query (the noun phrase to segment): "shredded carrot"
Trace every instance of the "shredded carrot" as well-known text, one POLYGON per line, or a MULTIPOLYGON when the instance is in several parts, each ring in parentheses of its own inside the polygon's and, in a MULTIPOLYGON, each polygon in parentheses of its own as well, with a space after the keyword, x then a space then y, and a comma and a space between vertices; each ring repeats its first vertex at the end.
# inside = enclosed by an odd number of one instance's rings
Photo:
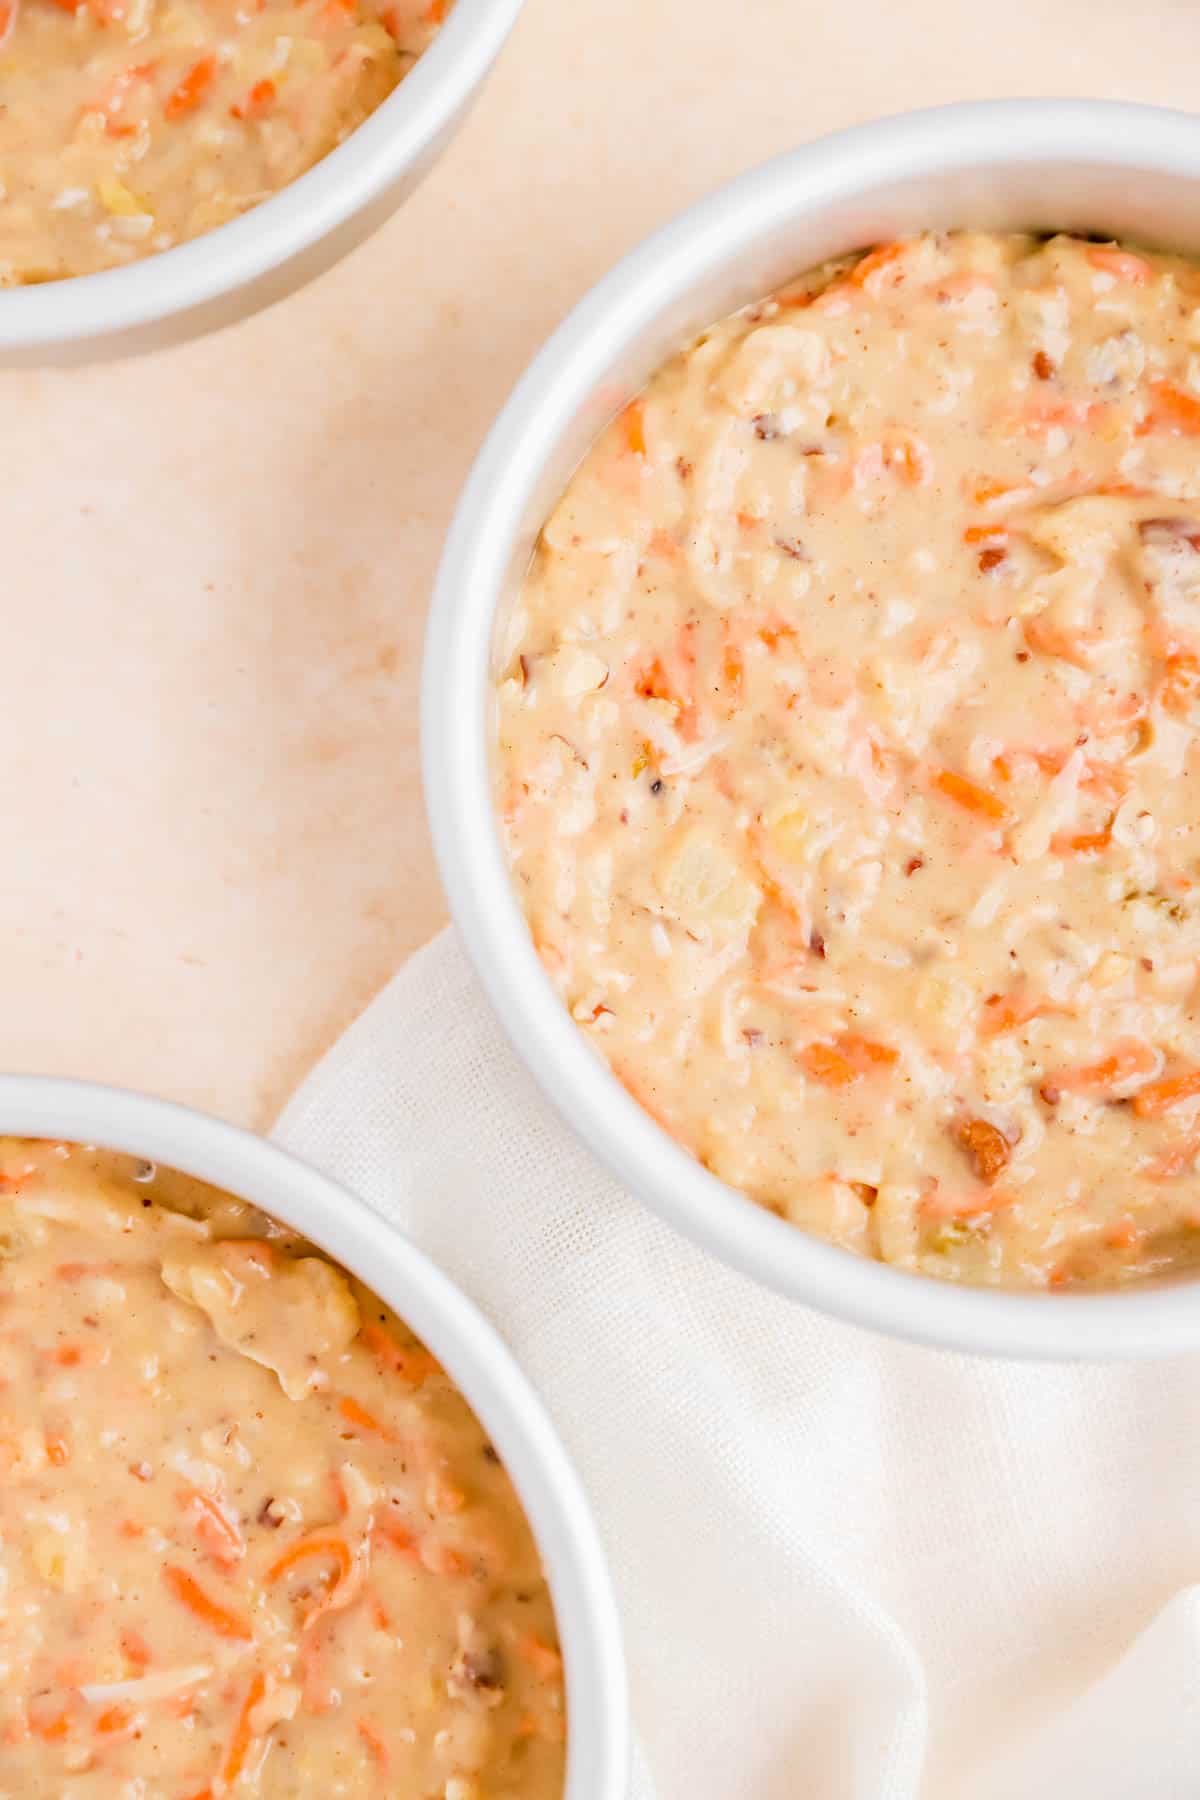
POLYGON ((919 1209, 922 1215, 934 1219, 971 1219, 994 1213, 1012 1204, 1014 1195, 999 1187, 984 1186, 966 1193, 946 1194, 935 1188, 926 1193, 919 1202, 919 1209))
POLYGON ((1114 1222, 1105 1234, 1105 1246, 1115 1249, 1134 1249, 1140 1240, 1140 1232, 1132 1219, 1127 1218, 1114 1222))
POLYGON ((846 1086, 855 1083, 866 1074, 896 1065, 899 1054, 891 1047, 848 1031, 833 1042, 816 1041, 801 1048, 797 1054, 799 1065, 811 1079, 828 1086, 846 1086))
POLYGON ((390 1756, 385 1742, 377 1727, 366 1719, 359 1719, 357 1723, 357 1731, 364 1741, 381 1770, 386 1771, 390 1763, 390 1756))
POLYGON ((1099 640, 1081 631, 1069 631, 1039 615, 1035 615, 1023 621, 1023 635, 1029 648, 1041 654, 1057 657, 1082 668, 1090 668, 1093 652, 1099 640))
POLYGON ((276 83, 267 77, 255 83, 241 100, 235 101, 230 108, 231 113, 236 119, 252 122, 264 117, 272 108, 277 97, 276 83))
POLYGON ((1145 1167, 1145 1173, 1148 1179, 1155 1182, 1173 1179, 1193 1168, 1200 1153, 1200 1132, 1186 1137, 1151 1160, 1145 1167))
POLYGON ((112 1735, 124 1731, 133 1723, 134 1715, 129 1706, 117 1705, 106 1710, 96 1719, 95 1728, 98 1733, 105 1735, 112 1735))
POLYGON ((984 1003, 978 1034, 985 1039, 1027 1024, 1036 1018, 1062 1013, 1068 1010, 1036 995, 1018 990, 1005 995, 993 994, 984 1003))
POLYGON ((333 1579, 326 1586, 323 1593, 307 1607, 302 1617, 302 1626, 306 1630, 327 1612, 346 1605, 356 1590, 358 1569, 349 1544, 337 1532, 320 1531, 295 1543, 268 1569, 268 1581, 275 1582, 310 1560, 332 1561, 335 1566, 333 1579))
POLYGON ((889 271, 896 277, 901 273, 895 266, 905 255, 908 245, 902 241, 894 241, 877 247, 864 255, 848 273, 846 280, 849 285, 873 293, 877 292, 882 283, 880 279, 885 271, 889 271))
POLYGON ((45 1441, 46 1454, 51 1464, 60 1467, 66 1464, 70 1459, 71 1452, 69 1442, 62 1433, 47 1433, 45 1441))
POLYGON ((1176 1106, 1200 1096, 1200 1069, 1190 1069, 1151 1083, 1139 1091, 1133 1102, 1133 1110, 1140 1118, 1156 1118, 1176 1106))
MULTIPOLYGON (((1042 1097, 1051 1102, 1062 1092, 1083 1094, 1099 1093, 1122 1086, 1141 1077, 1152 1075, 1159 1066, 1160 1058, 1152 1046, 1135 1039, 1127 1039, 1119 1042, 1107 1056, 1094 1064, 1064 1069, 1047 1076, 1041 1087, 1042 1097)), ((1138 1110, 1138 1099, 1133 1104, 1138 1110)))
POLYGON ((993 479, 984 479, 976 484, 974 491, 975 504, 985 505, 999 499, 1006 498, 1024 491, 1020 486, 1006 483, 993 479))
POLYGON ((744 676, 744 660, 740 649, 732 643, 727 643, 723 652, 722 669, 723 683, 730 697, 734 699, 740 698, 744 676))
POLYGON ((434 1574, 446 1576, 461 1576, 469 1573, 473 1565, 468 1557, 451 1546, 427 1539, 421 1548, 420 1559, 424 1567, 434 1574))
POLYGON ((1111 831, 1107 829, 1099 832, 1076 834, 1057 834, 1052 838, 1050 848, 1055 855, 1081 854, 1094 854, 1099 853, 1110 847, 1112 842, 1111 831))
POLYGON ((984 524, 967 527, 963 533, 963 541, 968 544, 976 544, 993 542, 1008 535, 1008 529, 1003 524, 984 524))
POLYGON ((1184 435, 1200 435, 1200 400, 1168 381, 1160 380, 1150 384, 1152 404, 1147 424, 1150 429, 1156 425, 1184 435))
POLYGON ((190 1611, 196 1618, 219 1636, 246 1642, 253 1641, 253 1632, 248 1622, 210 1598, 189 1573, 175 1565, 164 1565, 163 1578, 173 1596, 190 1611))
POLYGON ((29 1730, 36 1736, 45 1742, 60 1742, 70 1734, 71 1723, 69 1711, 63 1710, 56 1713, 44 1715, 40 1713, 28 1719, 29 1730))
POLYGON ((1152 273, 1151 265, 1143 258, 1131 252, 1107 245, 1093 245, 1087 249, 1087 259, 1094 267, 1121 280, 1137 286, 1146 286, 1152 273))
POLYGON ((415 1536, 405 1527, 385 1513, 375 1522, 375 1530, 392 1549, 412 1560, 419 1560, 419 1547, 415 1536))
POLYGON ((133 1627, 127 1627, 120 1633, 120 1643, 122 1654, 130 1665, 139 1670, 144 1670, 151 1661, 151 1653, 144 1638, 133 1627))
POLYGON ((884 454, 887 465, 896 470, 905 481, 915 486, 926 485, 932 478, 934 470, 932 454, 923 439, 911 432, 892 431, 887 437, 884 447, 884 454))
POLYGON ((1167 657, 1160 695, 1163 706, 1168 711, 1178 715, 1187 715, 1200 699, 1200 658, 1189 652, 1179 652, 1167 657))
POLYGON ((216 75, 217 65, 215 56, 210 54, 201 58, 194 64, 168 96, 164 105, 164 115, 170 121, 175 121, 193 111, 202 101, 213 84, 216 75))
POLYGON ((343 1538, 332 1532, 321 1532, 300 1540, 283 1553, 268 1570, 268 1580, 274 1583, 301 1563, 314 1558, 332 1558, 337 1565, 337 1580, 346 1580, 353 1569, 353 1557, 349 1546, 343 1538))
POLYGON ((677 538, 664 528, 658 528, 652 534, 647 543, 647 553, 667 561, 676 562, 682 558, 682 548, 677 538))
POLYGON ((1024 405, 1015 422, 1015 427, 1028 434, 1039 435, 1055 429, 1069 429, 1083 426, 1094 428, 1099 425, 1108 409, 1104 402, 1088 402, 1065 400, 1037 400, 1024 405))
POLYGON ((632 402, 626 407, 620 416, 620 424, 623 443, 625 450, 634 455, 645 458, 647 450, 644 427, 644 403, 639 399, 632 402))
POLYGON ((183 1498, 188 1508, 194 1514, 196 1534, 204 1548, 223 1568, 231 1568, 244 1557, 246 1548, 241 1532, 235 1520, 230 1518, 212 1497, 195 1488, 184 1489, 183 1498))
POLYGON ((1009 817, 1009 809, 1001 799, 989 791, 952 770, 942 769, 935 772, 933 779, 933 786, 945 796, 961 807, 968 811, 997 823, 1006 821, 1009 817))
POLYGON ((677 706, 682 706, 682 702, 674 691, 668 679, 661 659, 655 658, 638 679, 636 690, 641 697, 664 701, 677 706))
POLYGON ((222 1765, 219 1780, 220 1791, 225 1792, 236 1782, 245 1766, 256 1733, 252 1727, 252 1714, 265 1696, 267 1683, 265 1674, 260 1671, 253 1676, 222 1765))
POLYGON ((397 1376, 412 1387, 419 1387, 425 1381, 443 1373, 441 1365, 430 1352, 420 1345, 401 1346, 390 1333, 380 1325, 370 1324, 362 1328, 360 1335, 363 1342, 373 1353, 388 1372, 397 1376))
POLYGON ((356 1430, 377 1436, 389 1442, 397 1441, 390 1429, 372 1413, 351 1396, 343 1396, 338 1403, 338 1409, 344 1421, 356 1430))
POLYGON ((531 1633, 524 1633, 516 1640, 516 1646, 521 1656, 539 1680, 547 1683, 561 1681, 563 1665, 561 1654, 555 1649, 545 1644, 531 1633))

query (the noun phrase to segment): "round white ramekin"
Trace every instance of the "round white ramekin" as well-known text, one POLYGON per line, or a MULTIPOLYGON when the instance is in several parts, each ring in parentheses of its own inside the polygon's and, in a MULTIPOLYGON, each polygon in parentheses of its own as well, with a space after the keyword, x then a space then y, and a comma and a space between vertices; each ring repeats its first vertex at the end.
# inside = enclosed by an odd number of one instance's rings
POLYGON ((433 43, 391 95, 337 148, 287 187, 242 216, 182 245, 114 270, 37 285, 0 290, 0 365, 89 362, 159 348, 231 323, 279 299, 324 271, 373 231, 416 186, 450 141, 518 17, 523 0, 457 0, 433 43))
POLYGON ((622 1638, 605 1559, 583 1489, 540 1401, 496 1332, 460 1291, 397 1229, 332 1180, 266 1140, 201 1113, 127 1090, 51 1077, 0 1075, 0 1133, 97 1144, 163 1164, 233 1192, 304 1235, 375 1290, 435 1353, 471 1404, 502 1457, 529 1517, 550 1583, 563 1651, 568 1710, 568 1772, 564 1800, 626 1800, 631 1750, 622 1638))
POLYGON ((696 1163, 636 1105, 570 1021, 540 964, 510 884, 494 816, 490 776, 491 682, 495 626, 519 583, 539 527, 591 439, 669 352, 705 325, 827 258, 922 229, 962 226, 1097 233, 1200 252, 1200 121, 1183 114, 1114 103, 1067 100, 972 103, 908 115, 825 138, 754 170, 691 208, 627 257, 575 309, 528 369, 495 426, 470 476, 445 546, 428 631, 422 702, 426 796, 435 846, 451 909, 475 967, 517 1051, 570 1125, 634 1193, 712 1253, 782 1293, 852 1321, 932 1345, 1011 1356, 1066 1358, 1136 1357, 1200 1348, 1200 1282, 1183 1280, 1098 1295, 1019 1294, 957 1287, 861 1259, 805 1234, 750 1202, 696 1163))

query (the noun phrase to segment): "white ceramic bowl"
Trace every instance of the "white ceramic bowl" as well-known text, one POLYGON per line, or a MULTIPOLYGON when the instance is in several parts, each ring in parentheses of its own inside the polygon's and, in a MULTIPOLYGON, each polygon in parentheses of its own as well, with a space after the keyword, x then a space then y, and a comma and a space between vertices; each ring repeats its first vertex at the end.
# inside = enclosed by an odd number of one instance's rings
POLYGON ((539 1400, 497 1334, 468 1300, 405 1236, 333 1181, 265 1140, 200 1113, 135 1093, 61 1078, 0 1076, 0 1133, 94 1143, 160 1163, 230 1190, 301 1233, 371 1286, 411 1327, 444 1364, 496 1444, 527 1512, 546 1568, 561 1637, 568 1705, 568 1774, 564 1800, 626 1800, 630 1744, 621 1634, 603 1552, 579 1481, 539 1400))
POLYGON ((115 270, 34 286, 0 290, 0 365, 87 362, 161 347, 233 322, 281 298, 325 270, 376 228, 418 183, 450 141, 515 22, 523 0, 458 0, 426 53, 383 104, 328 156, 276 195, 235 220, 182 245, 115 270))
POLYGON ((705 325, 824 259, 925 228, 966 227, 1094 232, 1200 253, 1200 122, 1186 115, 1105 102, 1017 101, 954 106, 890 120, 826 138, 753 171, 690 209, 628 257, 585 298, 537 357, 506 406, 471 474, 445 547, 427 641, 422 711, 426 794, 437 855, 454 916, 481 979, 518 1051, 571 1126, 633 1192, 712 1252, 779 1291, 848 1319, 927 1343, 1013 1356, 1106 1357, 1164 1353, 1200 1346, 1200 1282, 1184 1281, 1102 1295, 1011 1294, 954 1287, 861 1259, 800 1232, 738 1194, 696 1163, 641 1111, 576 1030, 540 965, 509 882, 494 818, 489 775, 494 622, 518 583, 539 526, 595 433, 672 349, 705 325))

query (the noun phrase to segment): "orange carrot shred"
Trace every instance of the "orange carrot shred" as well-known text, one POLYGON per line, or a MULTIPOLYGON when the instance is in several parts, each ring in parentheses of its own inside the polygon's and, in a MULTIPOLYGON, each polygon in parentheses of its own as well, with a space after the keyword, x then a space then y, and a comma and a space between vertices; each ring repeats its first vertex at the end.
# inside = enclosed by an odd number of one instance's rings
POLYGON ((256 82, 242 99, 234 102, 230 109, 232 116, 244 121, 253 122, 265 116, 272 108, 277 97, 276 84, 268 77, 256 82))
POLYGON ((1068 1010, 1031 994, 1015 992, 1006 995, 992 994, 984 1003, 978 1034, 985 1039, 1027 1024, 1040 1017, 1063 1012, 1068 1010))
POLYGON ((331 1559, 335 1565, 333 1579, 326 1584, 324 1591, 307 1606, 302 1616, 302 1628, 306 1630, 327 1612, 347 1604, 355 1591, 356 1564, 350 1546, 335 1532, 321 1531, 301 1540, 284 1553, 268 1571, 268 1580, 273 1582, 282 1578, 306 1561, 331 1559))
POLYGON ((214 1499, 200 1490, 195 1488, 184 1490, 183 1498, 194 1515, 196 1534, 205 1550, 223 1567, 227 1569, 235 1565, 245 1554, 245 1543, 237 1525, 217 1503, 214 1499))
POLYGON ((1051 841, 1051 849, 1055 855, 1078 854, 1093 854, 1101 852, 1110 847, 1112 840, 1110 831, 1106 829, 1100 832, 1076 834, 1056 834, 1051 841))
POLYGON ((345 1396, 338 1402, 338 1409, 344 1421, 354 1429, 374 1435, 390 1442, 396 1442, 395 1436, 383 1422, 351 1396, 345 1396))
POLYGON ((380 1325, 370 1324, 362 1328, 360 1335, 363 1342, 378 1359, 385 1369, 413 1387, 419 1387, 424 1381, 443 1373, 441 1365, 430 1352, 419 1345, 408 1347, 401 1346, 390 1333, 380 1325))
POLYGON ((196 1618, 219 1636, 246 1642, 252 1641, 253 1633, 248 1622, 211 1599, 188 1572, 174 1565, 164 1565, 163 1578, 174 1597, 190 1610, 196 1618))
POLYGON ((220 1779, 223 1790, 227 1790, 236 1782, 246 1763, 255 1734, 252 1728, 252 1714, 266 1694, 266 1676, 260 1671, 253 1677, 240 1713, 222 1766, 220 1779))
POLYGON ((268 1581, 275 1582, 307 1559, 331 1557, 337 1565, 337 1580, 345 1580, 353 1569, 353 1554, 344 1539, 332 1532, 319 1532, 309 1537, 301 1539, 282 1554, 268 1570, 268 1581))
POLYGON ((124 1730, 132 1723, 133 1713, 128 1706, 116 1705, 101 1713, 97 1719, 95 1728, 100 1734, 110 1735, 124 1730))
POLYGON ((877 276, 897 263, 905 253, 908 245, 900 240, 878 246, 863 256, 845 278, 850 286, 867 290, 873 290, 878 287, 877 276))
POLYGON ((1152 271, 1149 263, 1142 257, 1114 246, 1096 245, 1088 247, 1087 260, 1096 268, 1134 285, 1143 287, 1148 282, 1152 271))
POLYGON ((1200 1132, 1184 1138, 1151 1160, 1144 1171, 1148 1179, 1155 1182, 1170 1180, 1192 1169, 1200 1153, 1200 1132))
POLYGON ((558 1651, 544 1643, 531 1633, 525 1633, 517 1641, 517 1647, 521 1655, 538 1679, 544 1682, 553 1682, 561 1679, 563 1666, 562 1657, 558 1651))
POLYGON ((1133 1110, 1140 1118, 1156 1118, 1174 1107, 1200 1095, 1200 1069, 1190 1069, 1151 1083, 1139 1091, 1133 1102, 1133 1110))
POLYGON ((1200 698, 1200 658, 1189 652, 1179 652, 1167 657, 1160 695, 1164 709, 1175 714, 1187 714, 1200 698))
POLYGON ((634 400, 624 410, 620 416, 620 423, 624 447, 630 453, 644 458, 647 450, 644 427, 644 403, 640 400, 634 400))
MULTIPOLYGON (((1139 1077, 1152 1075, 1159 1065, 1158 1054, 1152 1047, 1136 1039, 1128 1039, 1118 1042, 1108 1056, 1094 1064, 1061 1070, 1047 1076, 1041 1087, 1042 1097, 1052 1104, 1062 1091, 1083 1094, 1100 1093, 1121 1086, 1139 1077)), ((1138 1099, 1133 1104, 1138 1110, 1138 1099)))
POLYGON ((214 82, 217 68, 216 57, 210 54, 198 59, 168 96, 164 104, 164 115, 170 121, 175 121, 193 111, 202 101, 214 82))
POLYGON ((810 1078, 824 1085, 837 1087, 851 1085, 872 1071, 894 1066, 899 1060, 897 1052, 891 1047, 847 1031, 833 1042, 816 1041, 801 1048, 796 1056, 801 1067, 810 1078))
POLYGON ((377 1727, 366 1719, 359 1719, 357 1723, 357 1731, 363 1739, 375 1760, 382 1770, 386 1771, 390 1762, 390 1756, 385 1742, 377 1727))
POLYGON ((1186 435, 1200 435, 1200 400, 1166 380, 1152 382, 1150 389, 1153 403, 1150 418, 1151 425, 1157 424, 1186 435))
POLYGON ((991 792, 952 770, 942 769, 935 772, 933 779, 933 786, 945 796, 964 809, 977 815, 998 823, 1008 820, 1009 810, 1002 800, 991 792))

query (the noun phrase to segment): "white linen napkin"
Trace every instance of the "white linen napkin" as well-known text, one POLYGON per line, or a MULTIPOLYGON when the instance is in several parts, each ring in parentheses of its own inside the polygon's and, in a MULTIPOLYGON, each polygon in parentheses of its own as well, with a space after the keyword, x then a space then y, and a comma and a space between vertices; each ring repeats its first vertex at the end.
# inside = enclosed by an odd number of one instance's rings
POLYGON ((335 1175, 410 1233, 476 1300, 506 1338, 549 1406, 593 1499, 623 1607, 636 1725, 648 1767, 634 1777, 637 1800, 1196 1800, 1200 1790, 1200 1571, 1200 1364, 1195 1357, 1140 1367, 1095 1368, 974 1361, 889 1342, 773 1297, 701 1252, 628 1197, 563 1126, 514 1057, 451 932, 417 954, 314 1071, 278 1121, 278 1139, 335 1175))

